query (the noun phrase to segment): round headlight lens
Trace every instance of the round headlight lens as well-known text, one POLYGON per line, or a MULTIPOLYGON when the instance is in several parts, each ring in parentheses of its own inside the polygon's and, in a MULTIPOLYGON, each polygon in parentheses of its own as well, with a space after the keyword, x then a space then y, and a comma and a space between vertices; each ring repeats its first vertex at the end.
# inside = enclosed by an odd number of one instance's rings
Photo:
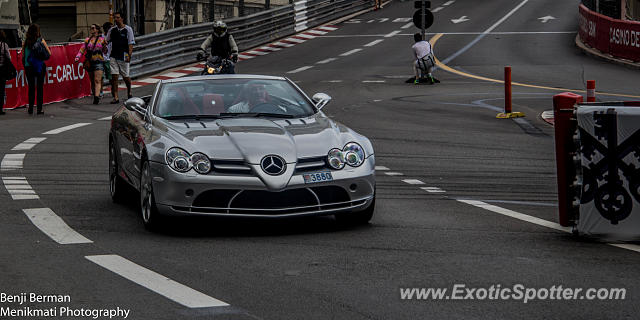
POLYGON ((329 151, 327 158, 328 163, 331 168, 338 170, 342 169, 345 165, 343 157, 343 153, 341 150, 337 149, 333 149, 329 151))
POLYGON ((353 167, 357 167, 361 165, 364 161, 365 156, 363 148, 358 144, 354 142, 350 142, 344 146, 343 150, 345 162, 349 165, 353 167))
POLYGON ((191 168, 191 163, 189 154, 185 150, 175 147, 168 150, 166 154, 166 161, 169 166, 173 169, 179 172, 188 172, 191 168))
POLYGON ((208 157, 204 154, 196 152, 192 155, 191 156, 191 162, 195 171, 201 174, 205 174, 209 172, 211 168, 211 163, 208 157))

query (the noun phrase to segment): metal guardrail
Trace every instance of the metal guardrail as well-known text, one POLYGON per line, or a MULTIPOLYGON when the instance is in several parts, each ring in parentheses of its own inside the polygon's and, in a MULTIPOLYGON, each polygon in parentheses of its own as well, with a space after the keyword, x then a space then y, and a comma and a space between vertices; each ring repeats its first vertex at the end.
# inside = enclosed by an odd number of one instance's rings
MULTIPOLYGON (((373 0, 333 0, 303 1, 246 16, 227 20, 226 22, 235 39, 240 51, 261 45, 296 33, 296 25, 304 24, 308 28, 312 28, 330 21, 373 6, 373 0)), ((190 63, 196 62, 197 50, 206 37, 212 32, 212 22, 186 26, 137 37, 131 64, 131 76, 134 78, 155 73, 160 71, 190 63)))

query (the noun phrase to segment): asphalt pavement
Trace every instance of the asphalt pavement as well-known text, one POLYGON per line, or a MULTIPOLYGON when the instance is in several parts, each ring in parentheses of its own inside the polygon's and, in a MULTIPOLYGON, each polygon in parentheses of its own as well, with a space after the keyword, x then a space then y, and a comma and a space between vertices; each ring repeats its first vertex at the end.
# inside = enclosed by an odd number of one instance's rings
MULTIPOLYGON (((87 98, 46 105, 44 116, 28 116, 25 109, 12 110, 0 118, 0 156, 19 154, 16 168, 2 171, 0 226, 0 294, 70 295, 70 302, 24 303, 0 302, 0 308, 38 308, 67 306, 77 309, 128 309, 128 319, 616 319, 638 318, 640 251, 631 245, 626 249, 595 240, 577 238, 558 226, 553 128, 538 116, 551 108, 553 95, 568 90, 583 91, 589 78, 597 81, 598 100, 640 100, 638 71, 583 55, 574 42, 578 26, 578 2, 541 0, 507 1, 432 1, 436 22, 427 31, 441 66, 434 74, 442 82, 433 86, 404 83, 411 75, 413 34, 419 30, 409 24, 414 2, 392 1, 384 7, 336 24, 338 29, 300 44, 238 63, 238 72, 287 76, 310 95, 323 91, 334 98, 322 111, 373 140, 378 169, 376 213, 369 225, 352 228, 339 227, 332 217, 270 221, 211 219, 180 219, 164 232, 152 233, 144 230, 135 204, 112 204, 108 186, 108 117, 118 108, 106 98, 97 107, 87 98), (401 299, 403 288, 449 288, 459 284, 478 289, 523 287, 530 288, 625 288, 625 300, 549 299, 528 302, 516 299, 401 299), (49 209, 86 240, 60 244, 41 231, 30 209, 49 209), (504 85, 487 79, 502 80, 504 67, 512 66, 514 81, 530 86, 513 86, 513 110, 526 113, 525 119, 495 119, 504 106, 504 85), (10 192, 20 179, 27 181, 32 199, 14 200, 10 192), (220 306, 193 307, 190 303, 201 300, 222 302, 220 306), (33 147, 19 152, 11 149, 32 138, 33 147), (54 133, 48 131, 76 124, 87 124, 54 133), (162 279, 156 287, 147 283, 162 279)), ((136 96, 151 94, 153 85, 133 89, 136 96)))

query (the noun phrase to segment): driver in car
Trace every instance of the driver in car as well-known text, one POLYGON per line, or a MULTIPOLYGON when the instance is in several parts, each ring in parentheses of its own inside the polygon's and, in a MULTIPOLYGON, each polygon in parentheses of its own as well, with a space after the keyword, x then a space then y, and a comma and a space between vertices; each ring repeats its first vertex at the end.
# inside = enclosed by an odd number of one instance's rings
POLYGON ((244 99, 241 101, 229 107, 227 111, 231 113, 244 113, 251 112, 251 109, 256 106, 261 104, 268 103, 269 99, 269 95, 264 86, 265 85, 248 84, 243 91, 244 99))

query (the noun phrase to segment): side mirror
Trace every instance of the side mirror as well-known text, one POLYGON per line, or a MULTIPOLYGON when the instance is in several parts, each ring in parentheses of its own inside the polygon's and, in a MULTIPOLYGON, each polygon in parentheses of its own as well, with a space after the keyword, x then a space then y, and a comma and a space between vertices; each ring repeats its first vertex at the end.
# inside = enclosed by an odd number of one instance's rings
POLYGON ((145 102, 142 98, 134 97, 127 100, 126 100, 124 104, 127 109, 131 111, 134 111, 142 115, 146 114, 146 109, 147 107, 145 102))
POLYGON ((316 108, 319 110, 321 109, 330 102, 332 98, 328 95, 324 93, 317 93, 313 95, 312 100, 315 104, 316 108))

